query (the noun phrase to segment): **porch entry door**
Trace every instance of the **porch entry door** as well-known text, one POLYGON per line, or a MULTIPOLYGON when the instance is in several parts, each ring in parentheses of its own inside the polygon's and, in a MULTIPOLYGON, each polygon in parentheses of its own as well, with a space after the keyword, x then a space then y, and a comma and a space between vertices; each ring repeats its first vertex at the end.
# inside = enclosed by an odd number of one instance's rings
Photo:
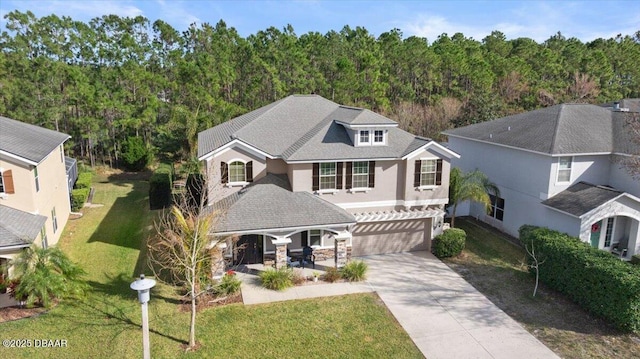
POLYGON ((262 235, 242 235, 236 244, 235 257, 235 264, 248 264, 263 263, 263 250, 262 235))
POLYGON ((599 247, 600 238, 602 227, 602 220, 596 223, 594 223, 591 227, 591 234, 590 238, 591 246, 595 248, 599 247))

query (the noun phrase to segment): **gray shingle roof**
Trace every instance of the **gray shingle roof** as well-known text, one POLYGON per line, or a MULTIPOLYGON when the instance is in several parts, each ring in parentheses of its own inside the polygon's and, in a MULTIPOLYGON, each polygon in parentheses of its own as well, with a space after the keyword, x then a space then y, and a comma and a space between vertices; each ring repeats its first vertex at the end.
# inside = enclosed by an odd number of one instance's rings
MULTIPOLYGON (((286 175, 267 174, 266 176, 248 186, 242 190, 226 198, 220 202, 225 208, 225 213, 213 232, 215 233, 298 227, 310 227, 328 225, 350 224, 355 223, 355 218, 343 209, 308 192, 292 192, 286 175)), ((210 206, 207 210, 214 210, 210 206)))
POLYGON ((47 217, 40 215, 32 214, 2 205, 0 205, 0 247, 13 246, 29 246, 38 235, 46 221, 47 217))
POLYGON ((562 104, 550 107, 501 118, 495 120, 467 126, 442 132, 449 136, 473 139, 553 155, 591 153, 610 153, 619 148, 623 149, 632 145, 629 141, 627 135, 616 129, 617 125, 615 119, 621 114, 600 106, 585 104, 562 104))
POLYGON ((555 209, 579 217, 593 210, 624 193, 609 187, 595 185, 584 182, 578 182, 565 190, 542 202, 542 204, 555 209))
POLYGON ((365 109, 342 106, 317 95, 292 95, 274 103, 199 133, 198 156, 202 157, 219 147, 237 138, 275 157, 280 157, 290 161, 326 160, 331 159, 399 158, 417 143, 426 144, 429 140, 419 138, 395 127, 389 128, 388 146, 354 147, 344 127, 335 122, 339 121, 351 124, 380 125, 397 125, 395 121, 365 109))
POLYGON ((39 163, 48 155, 59 146, 71 137, 62 133, 0 116, 0 150, 25 159, 32 162, 39 163))

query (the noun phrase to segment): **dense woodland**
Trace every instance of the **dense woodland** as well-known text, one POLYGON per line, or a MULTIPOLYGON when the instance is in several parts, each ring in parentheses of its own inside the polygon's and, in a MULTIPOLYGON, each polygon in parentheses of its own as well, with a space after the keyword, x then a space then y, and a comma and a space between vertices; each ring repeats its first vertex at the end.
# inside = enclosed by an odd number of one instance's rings
POLYGON ((151 22, 143 17, 125 18, 112 15, 96 18, 87 23, 53 15, 39 18, 30 13, 15 12, 6 14, 7 26, 0 39, 0 114, 12 118, 65 132, 73 137, 67 144, 68 153, 94 164, 102 162, 114 166, 118 164, 122 145, 135 136, 140 139, 161 159, 188 160, 195 156, 198 132, 291 94, 315 93, 342 104, 370 108, 400 122, 402 127, 416 134, 438 138, 441 130, 564 102, 602 103, 623 98, 640 97, 640 32, 584 43, 557 33, 541 44, 527 38, 508 40, 497 30, 480 41, 460 34, 443 34, 436 39, 405 37, 399 29, 393 29, 376 37, 361 27, 297 35, 291 26, 281 29, 272 27, 244 38, 221 20, 215 25, 193 25, 182 33, 161 20, 151 22))

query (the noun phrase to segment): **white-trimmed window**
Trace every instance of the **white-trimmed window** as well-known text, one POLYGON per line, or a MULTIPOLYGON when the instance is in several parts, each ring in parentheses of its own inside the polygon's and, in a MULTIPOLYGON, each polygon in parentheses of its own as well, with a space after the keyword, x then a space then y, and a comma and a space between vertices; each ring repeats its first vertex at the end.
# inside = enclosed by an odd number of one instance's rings
POLYGON ((504 210, 505 202, 503 198, 492 195, 490 195, 491 205, 491 207, 489 215, 494 218, 500 221, 503 221, 504 214, 504 210))
POLYGON ((244 185, 248 183, 253 181, 253 162, 251 161, 245 162, 241 160, 233 160, 229 163, 221 162, 221 181, 223 184, 234 185, 244 185))
POLYGON ((0 194, 11 194, 15 193, 14 185, 13 181, 12 170, 4 170, 0 169, 0 194))
POLYGON ((310 230, 308 234, 308 246, 322 246, 322 242, 323 232, 322 230, 310 230))
POLYGON ((358 161, 353 163, 352 181, 352 188, 367 188, 369 184, 369 161, 358 161))
POLYGON ((63 145, 60 145, 60 149, 61 161, 63 163, 65 163, 64 152, 64 150, 63 145))
POLYGON ((34 178, 35 180, 36 192, 39 192, 40 187, 39 184, 39 179, 38 170, 37 166, 35 167, 34 168, 34 178))
POLYGON ((55 234, 58 228, 57 217, 55 208, 54 206, 51 212, 52 221, 53 227, 53 231, 55 234))
POLYGON ((562 183, 570 182, 571 178, 572 161, 572 157, 559 157, 558 163, 557 182, 562 183))
POLYGON ((435 186, 436 184, 437 160, 433 159, 433 160, 421 160, 420 181, 420 186, 435 186))
POLYGON ((2 171, 0 171, 0 194, 2 194, 6 193, 5 190, 4 177, 2 171))
POLYGON ((360 130, 359 133, 359 143, 362 144, 368 144, 370 141, 370 131, 368 130, 360 130))
POLYGON ((46 249, 48 246, 48 242, 47 238, 46 229, 44 225, 41 229, 40 233, 42 245, 42 248, 46 249))
POLYGON ((614 226, 614 218, 610 216, 607 220, 605 232, 604 248, 610 248, 612 243, 613 232, 614 226))
POLYGON ((319 190, 331 189, 336 189, 336 163, 320 163, 320 185, 319 190))
POLYGON ((383 144, 384 142, 384 131, 382 130, 375 130, 374 133, 374 143, 377 144, 383 144))

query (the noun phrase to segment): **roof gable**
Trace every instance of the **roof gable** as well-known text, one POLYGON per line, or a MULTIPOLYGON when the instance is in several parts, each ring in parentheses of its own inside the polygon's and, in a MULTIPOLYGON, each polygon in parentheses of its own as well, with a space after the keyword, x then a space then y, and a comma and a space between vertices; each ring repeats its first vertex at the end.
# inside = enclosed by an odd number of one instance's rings
POLYGON ((71 137, 70 136, 59 132, 0 116, 0 151, 12 157, 16 157, 32 164, 38 164, 48 156, 53 151, 71 137))
POLYGON ((0 247, 15 246, 29 246, 38 235, 40 231, 47 219, 45 216, 29 213, 2 205, 0 205, 0 247))
POLYGON ((595 185, 584 182, 578 182, 565 190, 542 202, 542 204, 553 209, 569 214, 576 217, 580 217, 605 204, 621 196, 625 193, 609 187, 595 185))

